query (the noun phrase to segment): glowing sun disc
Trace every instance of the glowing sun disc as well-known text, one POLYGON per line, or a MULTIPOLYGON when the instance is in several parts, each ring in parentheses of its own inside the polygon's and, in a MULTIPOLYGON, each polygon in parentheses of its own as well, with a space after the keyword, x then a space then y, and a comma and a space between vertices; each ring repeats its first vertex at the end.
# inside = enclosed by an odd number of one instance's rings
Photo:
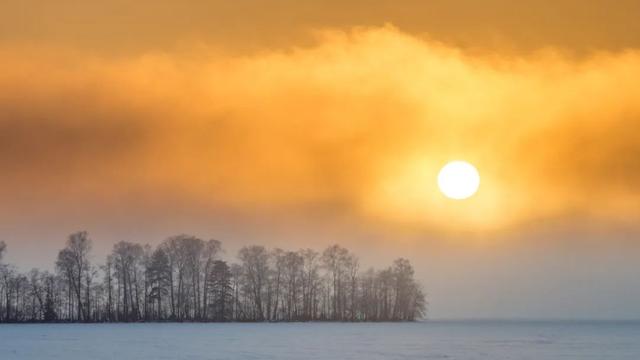
POLYGON ((466 199, 474 195, 478 190, 480 182, 480 177, 476 168, 470 163, 463 161, 451 161, 444 166, 440 171, 438 175, 438 185, 441 191, 446 197, 457 200, 461 200, 466 199))

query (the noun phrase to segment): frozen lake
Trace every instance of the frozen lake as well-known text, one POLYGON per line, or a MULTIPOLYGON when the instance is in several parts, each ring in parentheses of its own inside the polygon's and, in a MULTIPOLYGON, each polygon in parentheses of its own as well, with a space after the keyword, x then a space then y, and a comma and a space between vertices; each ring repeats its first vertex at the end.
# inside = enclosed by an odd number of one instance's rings
POLYGON ((640 359, 640 322, 457 322, 432 321, 424 323, 371 323, 365 324, 333 323, 221 324, 114 324, 0 325, 0 360, 23 359, 36 360, 51 359, 119 359, 153 360, 158 359, 349 359, 476 359, 499 360, 505 359, 532 360, 560 359, 635 360, 640 359))

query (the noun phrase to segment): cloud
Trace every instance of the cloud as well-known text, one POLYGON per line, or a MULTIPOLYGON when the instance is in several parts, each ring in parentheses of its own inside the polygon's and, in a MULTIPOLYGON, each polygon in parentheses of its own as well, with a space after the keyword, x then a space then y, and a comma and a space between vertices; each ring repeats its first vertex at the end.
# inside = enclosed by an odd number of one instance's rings
POLYGON ((320 31, 314 46, 260 52, 245 56, 225 55, 202 46, 186 51, 108 57, 85 54, 80 49, 6 46, 0 52, 0 163, 3 173, 0 194, 10 201, 24 201, 24 193, 38 193, 29 202, 56 202, 60 207, 80 201, 98 209, 104 197, 126 203, 133 192, 147 199, 178 197, 198 205, 268 213, 296 210, 303 213, 354 217, 366 222, 425 229, 504 229, 537 219, 578 213, 604 219, 637 220, 640 172, 640 59, 640 52, 595 53, 584 59, 567 58, 550 49, 526 56, 468 53, 455 47, 413 36, 390 27, 320 31), (471 200, 459 203, 442 198, 434 182, 437 171, 446 161, 459 158, 474 162, 482 174, 481 191, 471 200))

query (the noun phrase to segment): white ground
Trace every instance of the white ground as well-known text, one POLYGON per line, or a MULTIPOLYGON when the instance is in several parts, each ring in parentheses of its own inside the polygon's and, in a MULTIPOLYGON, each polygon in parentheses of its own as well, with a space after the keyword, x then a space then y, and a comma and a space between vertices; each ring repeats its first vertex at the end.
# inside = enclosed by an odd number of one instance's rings
POLYGON ((385 359, 428 359, 501 360, 505 359, 532 360, 570 359, 583 360, 640 360, 640 323, 618 323, 506 322, 434 322, 423 323, 390 323, 368 324, 331 323, 257 324, 134 324, 0 325, 0 360, 87 359, 145 360, 166 359, 325 359, 329 360, 348 359, 368 360, 385 359))

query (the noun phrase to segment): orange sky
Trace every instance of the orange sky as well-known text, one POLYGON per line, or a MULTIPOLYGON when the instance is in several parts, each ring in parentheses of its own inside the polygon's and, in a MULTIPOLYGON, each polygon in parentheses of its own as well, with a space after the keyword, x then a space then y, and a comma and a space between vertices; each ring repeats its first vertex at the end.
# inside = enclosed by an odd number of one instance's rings
POLYGON ((339 242, 359 252, 366 264, 407 255, 416 265, 430 294, 436 317, 492 316, 585 317, 604 307, 604 317, 640 317, 640 309, 630 301, 640 295, 634 262, 640 252, 636 241, 640 216, 640 91, 640 29, 632 14, 640 11, 637 2, 533 2, 407 1, 403 2, 309 1, 168 2, 161 5, 113 1, 106 4, 30 1, 11 2, 0 19, 0 235, 10 246, 9 258, 27 266, 50 262, 67 233, 83 227, 95 236, 97 253, 104 254, 114 242, 125 239, 156 243, 172 233, 188 232, 225 241, 230 255, 245 242, 297 248, 339 242), (452 159, 464 159, 476 165, 482 177, 481 190, 471 199, 459 202, 446 199, 438 191, 435 180, 440 166, 452 159), (571 307, 571 298, 587 295, 583 307, 571 307), (530 292, 556 294, 532 299, 530 292), (35 249, 48 249, 46 258, 35 249))

